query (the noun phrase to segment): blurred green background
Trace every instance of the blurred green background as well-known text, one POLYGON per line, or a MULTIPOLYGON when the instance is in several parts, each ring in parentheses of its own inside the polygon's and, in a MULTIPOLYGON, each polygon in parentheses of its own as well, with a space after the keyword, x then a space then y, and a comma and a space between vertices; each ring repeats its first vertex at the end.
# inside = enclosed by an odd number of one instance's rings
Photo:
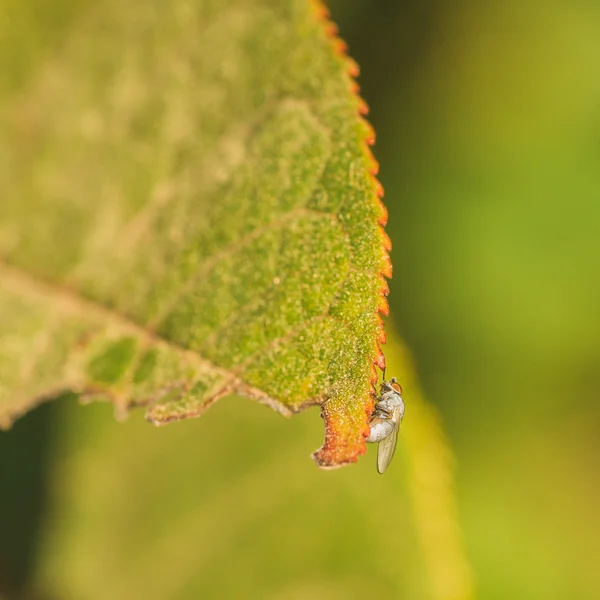
POLYGON ((394 271, 390 299, 401 331, 415 354, 427 396, 440 409, 458 460, 458 501, 468 549, 482 598, 600 598, 600 264, 600 2, 530 1, 471 2, 351 2, 335 2, 333 12, 362 70, 361 83, 378 136, 377 150, 390 218, 394 271))
MULTIPOLYGON (((377 133, 376 156, 390 214, 388 232, 394 244, 390 301, 397 327, 413 351, 427 398, 439 410, 455 457, 456 496, 464 543, 480 599, 595 599, 600 597, 600 169, 600 1, 474 1, 331 0, 331 12, 361 69, 360 83, 377 133)), ((407 411, 399 453, 383 478, 375 472, 373 448, 356 466, 333 472, 318 472, 308 456, 322 441, 322 424, 314 408, 288 422, 260 405, 236 398, 220 402, 201 419, 156 430, 135 417, 117 426, 107 404, 79 408, 71 398, 40 408, 0 437, 0 598, 64 599, 177 598, 466 598, 469 584, 435 584, 429 546, 445 536, 418 523, 428 512, 414 508, 417 457, 410 456, 405 440, 411 429, 411 389, 406 389, 407 411)), ((391 373, 402 375, 403 365, 392 342, 386 349, 391 373)), ((65 0, 56 3, 57 14, 73 5, 65 0)), ((440 551, 438 562, 456 560, 440 551)))

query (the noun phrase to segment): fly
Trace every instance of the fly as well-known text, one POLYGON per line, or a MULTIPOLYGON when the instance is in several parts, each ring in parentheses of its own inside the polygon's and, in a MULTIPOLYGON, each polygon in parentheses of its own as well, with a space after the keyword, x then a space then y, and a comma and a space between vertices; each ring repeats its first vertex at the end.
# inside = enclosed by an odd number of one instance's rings
POLYGON ((373 443, 379 442, 377 458, 377 470, 381 475, 387 469, 393 457, 397 443, 399 428, 404 415, 405 407, 401 396, 402 390, 395 377, 386 382, 384 371, 384 380, 381 385, 380 392, 373 414, 369 423, 370 431, 366 441, 373 443))

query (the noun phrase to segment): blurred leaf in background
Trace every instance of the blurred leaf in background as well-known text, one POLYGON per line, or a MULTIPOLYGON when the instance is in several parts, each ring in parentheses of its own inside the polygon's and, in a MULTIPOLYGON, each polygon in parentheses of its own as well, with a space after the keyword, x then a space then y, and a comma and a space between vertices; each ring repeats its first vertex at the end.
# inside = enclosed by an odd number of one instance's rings
POLYGON ((372 107, 370 116, 378 133, 377 153, 391 219, 388 229, 394 244, 390 304, 415 355, 428 396, 440 409, 457 453, 459 506, 482 598, 594 599, 600 597, 600 480, 597 475, 600 452, 600 8, 599 2, 526 1, 395 2, 331 2, 334 17, 362 69, 362 91, 372 107))

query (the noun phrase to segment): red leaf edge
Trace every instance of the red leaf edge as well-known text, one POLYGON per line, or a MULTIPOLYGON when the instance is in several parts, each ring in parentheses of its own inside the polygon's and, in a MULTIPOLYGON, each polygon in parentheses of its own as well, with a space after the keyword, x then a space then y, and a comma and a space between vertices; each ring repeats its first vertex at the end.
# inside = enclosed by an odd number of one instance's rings
POLYGON ((322 405, 321 413, 325 423, 325 438, 323 446, 312 455, 318 466, 324 469, 337 468, 357 461, 360 456, 366 453, 366 438, 369 433, 368 422, 372 414, 377 393, 376 386, 378 379, 377 367, 385 370, 385 358, 381 346, 387 341, 382 316, 389 315, 389 305, 387 301, 389 290, 387 279, 392 278, 392 265, 389 255, 391 248, 391 241, 384 229, 388 219, 388 211, 381 199, 385 193, 377 177, 379 170, 379 164, 373 155, 370 147, 375 143, 375 132, 372 126, 364 117, 369 111, 368 103, 358 94, 360 87, 356 80, 360 71, 358 64, 346 54, 348 46, 338 35, 338 27, 330 18, 330 12, 321 0, 310 0, 315 16, 321 22, 333 49, 345 61, 349 91, 357 98, 357 116, 367 131, 363 144, 363 153, 370 164, 369 172, 373 185, 373 192, 378 203, 379 215, 377 220, 381 242, 382 262, 380 277, 380 299, 378 305, 378 324, 372 363, 370 381, 371 387, 370 400, 365 403, 364 424, 360 438, 354 444, 349 440, 340 445, 341 438, 347 437, 339 434, 340 429, 344 427, 344 415, 340 415, 338 410, 329 410, 326 402, 322 405))

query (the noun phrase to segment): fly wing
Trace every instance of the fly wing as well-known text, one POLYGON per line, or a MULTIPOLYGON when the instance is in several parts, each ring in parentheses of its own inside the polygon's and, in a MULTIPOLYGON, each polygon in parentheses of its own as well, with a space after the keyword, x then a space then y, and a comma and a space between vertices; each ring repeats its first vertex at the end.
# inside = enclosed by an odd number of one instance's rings
POLYGON ((383 474, 389 465, 393 457, 396 448, 399 430, 399 423, 397 423, 390 435, 379 442, 377 458, 377 469, 380 474, 383 474))

